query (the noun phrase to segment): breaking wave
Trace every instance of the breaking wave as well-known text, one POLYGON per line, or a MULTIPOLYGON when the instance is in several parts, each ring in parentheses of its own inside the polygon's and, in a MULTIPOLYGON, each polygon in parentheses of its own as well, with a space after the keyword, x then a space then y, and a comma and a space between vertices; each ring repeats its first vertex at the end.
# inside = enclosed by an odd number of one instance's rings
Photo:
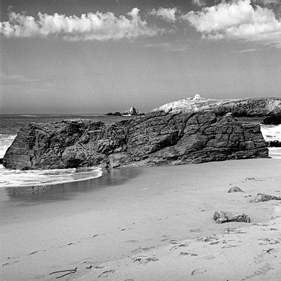
POLYGON ((78 168, 66 169, 39 170, 31 170, 25 171, 17 170, 13 170, 5 169, 1 164, 0 169, 0 187, 11 187, 30 186, 34 186, 51 185, 72 182, 82 181, 97 178, 102 176, 102 169, 97 167, 78 168))

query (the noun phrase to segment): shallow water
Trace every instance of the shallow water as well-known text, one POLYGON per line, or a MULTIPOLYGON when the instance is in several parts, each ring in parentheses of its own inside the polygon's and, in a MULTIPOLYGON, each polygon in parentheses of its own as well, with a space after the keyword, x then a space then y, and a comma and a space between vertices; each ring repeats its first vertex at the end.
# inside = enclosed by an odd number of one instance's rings
POLYGON ((114 169, 102 170, 104 171, 99 170, 99 177, 94 178, 90 179, 66 182, 59 184, 49 184, 33 185, 27 184, 23 186, 8 186, 0 189, 0 205, 5 202, 16 202, 37 203, 54 201, 67 200, 81 193, 90 192, 94 192, 102 188, 119 185, 128 180, 137 176, 141 173, 141 169, 133 167, 128 168, 114 169))
POLYGON ((101 177, 83 181, 71 182, 60 184, 35 186, 31 187, 30 186, 12 187, 0 188, 0 225, 3 226, 8 224, 21 223, 46 218, 50 218, 60 215, 66 215, 70 212, 78 212, 81 208, 85 209, 94 207, 96 203, 102 204, 103 200, 107 200, 107 196, 112 198, 112 192, 118 192, 117 188, 112 191, 108 189, 121 185, 127 181, 138 176, 142 171, 140 168, 131 168, 113 169, 104 171, 101 177))

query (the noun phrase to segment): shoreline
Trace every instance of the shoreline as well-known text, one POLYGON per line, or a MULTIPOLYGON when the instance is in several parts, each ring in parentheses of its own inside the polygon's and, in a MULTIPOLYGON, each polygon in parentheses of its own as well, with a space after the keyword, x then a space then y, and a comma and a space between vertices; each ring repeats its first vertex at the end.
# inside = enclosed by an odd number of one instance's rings
MULTIPOLYGON (((280 244, 277 235, 280 230, 280 219, 271 220, 272 216, 280 217, 280 201, 272 201, 261 203, 248 203, 259 192, 274 195, 280 195, 280 186, 281 178, 280 169, 281 161, 273 159, 247 159, 189 165, 137 168, 140 172, 132 176, 128 173, 121 176, 125 179, 110 185, 105 182, 104 186, 93 191, 89 184, 87 191, 72 193, 56 201, 42 201, 19 202, 14 211, 6 214, 5 222, 1 227, 3 250, 1 254, 1 263, 4 280, 54 280, 58 275, 48 275, 54 271, 78 267, 76 272, 61 279, 64 280, 155 280, 228 280, 240 280, 234 278, 238 267, 242 265, 247 256, 249 265, 239 269, 241 278, 248 278, 253 275, 256 280, 275 280, 279 269, 276 264, 281 254, 280 244), (212 218, 215 211, 219 210, 244 212, 251 217, 252 223, 234 223, 216 224, 212 218), (229 188, 238 185, 245 193, 228 193, 229 188), (264 266, 264 274, 255 275, 264 266), (264 260, 258 258, 267 250, 266 254, 264 260), (272 260, 273 254, 278 258, 272 260), (229 228, 230 233, 224 233, 229 228)), ((76 183, 78 188, 82 189, 82 183, 76 183)), ((114 181, 114 174, 109 177, 114 181)))

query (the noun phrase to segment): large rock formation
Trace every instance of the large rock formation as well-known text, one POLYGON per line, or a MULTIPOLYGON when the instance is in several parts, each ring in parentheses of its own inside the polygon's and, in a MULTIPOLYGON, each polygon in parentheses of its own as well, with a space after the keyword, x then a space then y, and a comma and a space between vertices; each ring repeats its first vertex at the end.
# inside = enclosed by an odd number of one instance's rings
POLYGON ((208 110, 213 110, 217 115, 221 115, 225 114, 229 112, 233 114, 233 116, 240 117, 260 117, 264 124, 281 124, 281 98, 262 98, 240 99, 227 99, 223 100, 209 99, 201 98, 198 94, 193 98, 188 98, 166 104, 156 108, 152 111, 178 112, 183 112, 187 113, 196 112, 200 112, 208 110))
POLYGON ((140 111, 134 107, 129 108, 131 109, 125 111, 123 114, 123 115, 127 115, 131 116, 140 115, 140 111))
POLYGON ((22 128, 13 143, 4 156, 3 164, 6 168, 15 169, 39 169, 66 168, 88 166, 116 167, 130 164, 141 165, 150 165, 196 163, 232 159, 239 159, 259 157, 268 157, 268 151, 258 124, 241 123, 228 114, 222 117, 217 117, 214 112, 186 113, 169 114, 164 112, 154 112, 142 116, 138 116, 129 120, 125 120, 109 125, 99 122, 93 122, 89 120, 72 120, 40 124, 29 124, 22 128))

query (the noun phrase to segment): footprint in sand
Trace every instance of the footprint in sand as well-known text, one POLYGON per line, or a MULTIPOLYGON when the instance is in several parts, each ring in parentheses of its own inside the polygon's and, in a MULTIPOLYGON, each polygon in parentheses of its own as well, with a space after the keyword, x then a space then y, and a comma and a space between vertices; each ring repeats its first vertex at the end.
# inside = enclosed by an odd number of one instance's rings
POLYGON ((178 249, 180 247, 188 247, 188 244, 181 244, 173 246, 170 250, 178 249))
POLYGON ((207 256, 204 256, 203 259, 210 260, 215 259, 215 256, 211 255, 207 256))
POLYGON ((191 275, 198 275, 202 274, 207 271, 205 268, 198 268, 200 269, 196 269, 191 272, 191 275))
POLYGON ((170 240, 169 243, 172 244, 177 244, 179 243, 175 240, 170 240))
POLYGON ((263 245, 267 245, 271 244, 270 245, 278 244, 281 242, 275 239, 263 238, 262 239, 258 239, 259 241, 263 241, 258 244, 263 245))
POLYGON ((133 258, 133 262, 135 263, 136 262, 140 264, 146 264, 150 262, 158 261, 159 259, 155 257, 150 257, 138 256, 140 257, 133 258))
POLYGON ((35 251, 30 253, 27 255, 32 255, 38 252, 39 251, 35 251))
POLYGON ((129 240, 125 241, 125 243, 138 243, 140 241, 136 240, 129 240))
POLYGON ((191 256, 198 256, 198 254, 191 253, 187 252, 181 252, 180 255, 188 256, 186 255, 191 256))
POLYGON ((200 229, 190 229, 189 231, 193 233, 203 232, 202 231, 201 229, 200 229))
MULTIPOLYGON (((256 276, 266 275, 269 270, 274 269, 270 266, 271 265, 267 263, 266 265, 265 263, 265 265, 261 267, 251 275, 246 277, 247 278, 244 278, 240 281, 246 280, 252 278, 256 276)), ((265 280, 264 278, 263 280, 265 280)))
POLYGON ((171 238, 167 237, 169 238, 165 238, 160 241, 162 242, 169 241, 171 238))
POLYGON ((105 271, 98 276, 98 278, 103 277, 107 277, 111 274, 115 272, 115 270, 114 269, 110 269, 112 270, 105 271))
POLYGON ((135 249, 130 252, 132 253, 136 253, 145 252, 155 248, 156 247, 152 246, 150 247, 140 247, 135 249))

